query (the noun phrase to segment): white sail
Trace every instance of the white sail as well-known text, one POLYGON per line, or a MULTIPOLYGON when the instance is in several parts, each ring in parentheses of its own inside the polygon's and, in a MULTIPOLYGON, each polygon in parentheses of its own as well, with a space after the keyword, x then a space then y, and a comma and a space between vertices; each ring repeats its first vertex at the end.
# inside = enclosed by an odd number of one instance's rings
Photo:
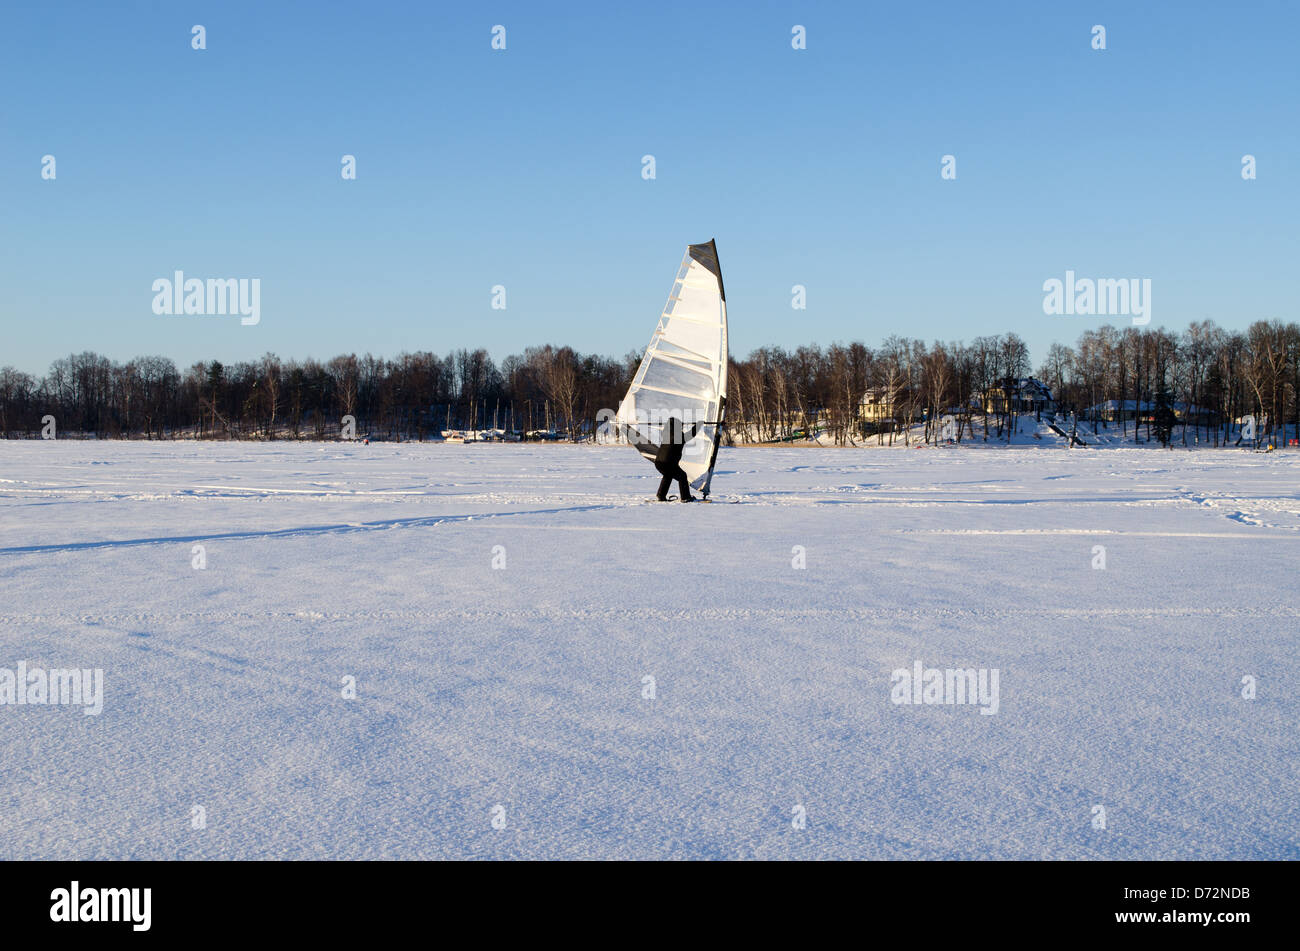
POLYGON ((694 424, 699 424, 695 436, 685 444, 681 464, 692 487, 707 498, 725 410, 728 357, 726 303, 715 241, 688 246, 667 303, 617 417, 620 432, 646 457, 652 459, 660 442, 664 422, 672 415, 683 421, 688 434, 694 424))

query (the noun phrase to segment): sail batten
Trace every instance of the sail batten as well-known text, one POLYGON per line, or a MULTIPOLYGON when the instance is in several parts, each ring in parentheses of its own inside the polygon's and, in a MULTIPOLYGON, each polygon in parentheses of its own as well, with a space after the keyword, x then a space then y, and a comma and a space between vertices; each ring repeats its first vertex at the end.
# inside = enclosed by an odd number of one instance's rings
POLYGON ((675 313, 667 313, 660 315, 664 318, 696 322, 711 325, 712 327, 713 323, 711 320, 698 320, 695 318, 675 313))
POLYGON ((680 397, 687 400, 697 400, 698 396, 694 394, 652 386, 644 386, 643 389, 654 392, 680 397))
POLYGON ((694 361, 672 354, 661 352, 659 355, 660 359, 667 363, 671 363, 682 368, 687 369, 707 372, 710 365, 703 361, 694 361))
POLYGON ((672 415, 683 422, 688 432, 699 423, 696 435, 686 443, 680 463, 693 488, 708 496, 725 409, 728 358, 726 301, 715 241, 709 243, 688 246, 644 356, 618 412, 619 432, 646 457, 653 459, 667 419, 672 415))

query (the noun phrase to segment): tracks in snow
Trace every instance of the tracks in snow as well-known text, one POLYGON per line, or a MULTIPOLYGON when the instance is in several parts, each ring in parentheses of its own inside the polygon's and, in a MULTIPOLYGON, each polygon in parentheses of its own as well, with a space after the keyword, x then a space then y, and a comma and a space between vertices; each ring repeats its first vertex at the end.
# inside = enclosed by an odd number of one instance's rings
MULTIPOLYGON (((880 609, 804 608, 711 608, 666 610, 650 608, 529 608, 491 610, 438 609, 428 610, 217 612, 146 612, 104 615, 79 613, 0 614, 0 625, 18 627, 41 625, 77 625, 127 627, 159 623, 191 624, 197 622, 261 625, 278 622, 322 624, 356 621, 370 622, 413 621, 425 626, 437 621, 491 621, 529 619, 558 621, 587 619, 634 622, 692 620, 840 620, 881 622, 880 609)), ((1264 606, 1219 605, 1208 607, 1166 605, 1125 608, 1060 606, 991 608, 936 607, 914 608, 890 607, 890 617, 953 617, 982 618, 1018 617, 1099 618, 1300 617, 1300 606, 1272 604, 1264 606)))

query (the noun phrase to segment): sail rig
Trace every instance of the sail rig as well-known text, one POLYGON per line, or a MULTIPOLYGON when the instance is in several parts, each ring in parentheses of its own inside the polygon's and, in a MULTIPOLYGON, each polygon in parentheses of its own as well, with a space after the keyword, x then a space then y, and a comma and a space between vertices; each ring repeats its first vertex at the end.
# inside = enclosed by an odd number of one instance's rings
POLYGON ((673 415, 683 422, 687 435, 697 423, 697 432, 685 445, 680 463, 693 489, 708 497, 725 413, 728 360, 727 318, 724 288, 715 240, 688 246, 665 307, 642 360, 616 417, 619 433, 645 457, 654 460, 667 419, 673 415))

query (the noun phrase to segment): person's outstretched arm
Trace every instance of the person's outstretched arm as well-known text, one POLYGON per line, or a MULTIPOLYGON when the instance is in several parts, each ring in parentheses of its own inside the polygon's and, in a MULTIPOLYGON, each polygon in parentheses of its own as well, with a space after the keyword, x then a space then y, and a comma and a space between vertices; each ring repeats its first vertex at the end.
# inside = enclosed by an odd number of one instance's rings
POLYGON ((642 435, 637 427, 622 424, 625 436, 632 445, 640 451, 653 453, 657 451, 658 447, 657 445, 642 438, 642 435))

